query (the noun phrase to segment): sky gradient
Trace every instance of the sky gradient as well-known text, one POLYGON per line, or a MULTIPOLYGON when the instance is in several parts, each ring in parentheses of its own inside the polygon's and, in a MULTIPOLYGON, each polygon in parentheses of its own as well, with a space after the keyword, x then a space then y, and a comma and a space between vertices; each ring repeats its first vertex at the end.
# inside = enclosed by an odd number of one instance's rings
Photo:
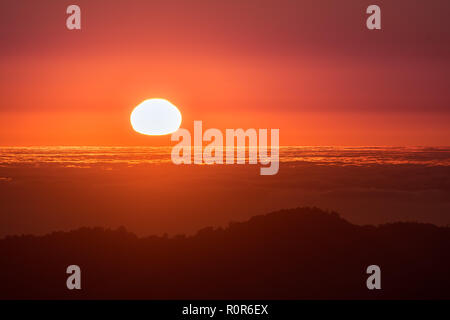
POLYGON ((56 1, 1 0, 0 8, 0 145, 170 145, 170 137, 151 137, 140 135, 131 129, 129 116, 134 107, 146 99, 157 97, 168 99, 179 108, 183 116, 182 127, 191 129, 194 120, 202 120, 204 128, 279 128, 281 145, 450 145, 450 96, 447 89, 450 78, 450 28, 447 21, 450 5, 449 1, 330 1, 270 1, 264 0, 216 1, 196 0, 132 1, 56 1), (378 4, 382 11, 382 30, 370 31, 365 28, 365 10, 369 4, 378 4), (68 31, 65 25, 67 6, 76 3, 81 7, 82 31, 68 31))

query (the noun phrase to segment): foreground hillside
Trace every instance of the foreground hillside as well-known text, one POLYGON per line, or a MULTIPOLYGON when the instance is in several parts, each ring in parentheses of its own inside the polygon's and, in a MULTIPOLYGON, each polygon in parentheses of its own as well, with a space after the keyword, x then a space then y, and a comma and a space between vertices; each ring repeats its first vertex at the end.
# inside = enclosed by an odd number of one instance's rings
POLYGON ((20 298, 89 298, 198 299, 298 299, 335 298, 339 299, 450 298, 450 228, 418 223, 399 223, 376 226, 359 226, 351 224, 334 213, 328 213, 316 208, 297 208, 254 217, 245 222, 231 224, 225 229, 205 228, 193 236, 139 238, 123 229, 111 230, 83 228, 70 232, 58 232, 43 236, 15 236, 0 240, 0 299, 20 298), (73 264, 80 265, 82 272, 82 290, 67 290, 66 285, 66 267, 73 264), (381 290, 366 289, 366 267, 373 264, 381 266, 381 290))

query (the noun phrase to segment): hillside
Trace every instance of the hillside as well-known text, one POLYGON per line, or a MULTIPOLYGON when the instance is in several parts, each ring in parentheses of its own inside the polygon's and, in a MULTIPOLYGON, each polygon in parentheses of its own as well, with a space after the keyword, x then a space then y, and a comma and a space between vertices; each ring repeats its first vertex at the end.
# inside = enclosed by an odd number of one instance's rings
POLYGON ((44 236, 13 236, 0 240, 0 255, 2 259, 0 270, 0 299, 23 298, 39 299, 48 298, 129 299, 133 298, 156 299, 319 299, 327 298, 348 299, 450 298, 450 228, 418 223, 398 223, 375 226, 356 226, 342 219, 335 213, 328 213, 316 208, 298 208, 256 216, 245 222, 232 223, 225 229, 204 228, 194 236, 156 237, 140 238, 122 228, 113 231, 100 228, 83 228, 69 232, 57 232, 44 236), (82 272, 82 290, 67 290, 66 285, 66 267, 72 264, 80 265, 82 272), (380 265, 382 289, 369 291, 366 287, 366 267, 372 264, 380 265))

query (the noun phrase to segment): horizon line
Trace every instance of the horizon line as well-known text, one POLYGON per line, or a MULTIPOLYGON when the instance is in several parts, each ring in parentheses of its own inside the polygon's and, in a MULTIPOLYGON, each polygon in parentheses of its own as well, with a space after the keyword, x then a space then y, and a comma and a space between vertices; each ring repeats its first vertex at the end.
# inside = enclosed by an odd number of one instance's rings
MULTIPOLYGON (((127 148, 135 147, 138 148, 169 148, 174 146, 172 145, 108 145, 106 144, 102 145, 98 144, 92 145, 58 145, 0 145, 0 148, 59 148, 63 147, 66 148, 90 148, 94 147, 127 148)), ((391 148, 399 148, 403 147, 418 148, 450 148, 450 145, 411 145, 407 144, 403 145, 381 145, 376 144, 358 145, 337 145, 333 144, 329 145, 322 144, 312 145, 296 145, 291 144, 287 145, 281 145, 278 147, 341 147, 354 148, 373 147, 382 148, 380 147, 391 148)), ((246 145, 245 147, 250 147, 246 145)))

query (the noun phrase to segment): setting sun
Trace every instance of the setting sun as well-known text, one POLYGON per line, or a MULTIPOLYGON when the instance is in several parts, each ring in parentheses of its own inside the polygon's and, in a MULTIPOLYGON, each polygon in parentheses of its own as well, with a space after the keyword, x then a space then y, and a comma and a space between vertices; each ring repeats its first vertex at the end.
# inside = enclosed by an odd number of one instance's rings
POLYGON ((168 101, 164 99, 148 99, 139 104, 132 112, 130 118, 131 125, 136 132, 148 135, 166 135, 175 132, 181 126, 182 117, 178 108, 168 101))

